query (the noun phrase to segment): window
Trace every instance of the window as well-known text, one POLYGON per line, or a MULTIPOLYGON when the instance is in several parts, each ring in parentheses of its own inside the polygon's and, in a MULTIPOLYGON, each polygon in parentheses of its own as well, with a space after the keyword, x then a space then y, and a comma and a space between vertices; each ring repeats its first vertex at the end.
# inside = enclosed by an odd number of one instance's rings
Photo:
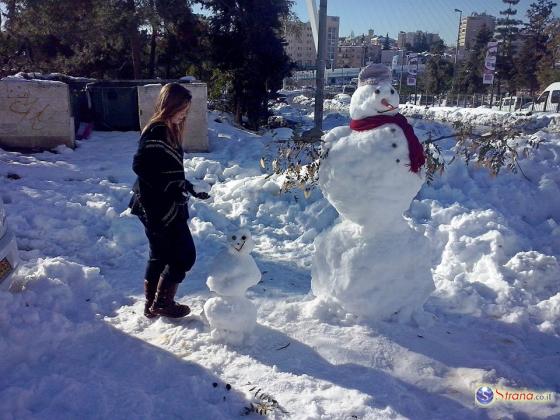
POLYGON ((537 100, 537 104, 541 104, 546 102, 548 98, 549 92, 550 91, 546 91, 542 93, 537 100))
POLYGON ((560 90, 553 90, 551 96, 551 103, 557 104, 560 103, 560 90))

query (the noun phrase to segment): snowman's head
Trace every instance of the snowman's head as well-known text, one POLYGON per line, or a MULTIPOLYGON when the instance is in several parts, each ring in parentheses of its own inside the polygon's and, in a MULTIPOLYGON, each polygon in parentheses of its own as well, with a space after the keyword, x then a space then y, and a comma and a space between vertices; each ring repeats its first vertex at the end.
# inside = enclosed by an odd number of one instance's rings
POLYGON ((252 237, 250 233, 247 229, 240 229, 234 233, 230 234, 228 238, 228 242, 230 247, 230 252, 237 254, 248 254, 252 251, 254 247, 254 243, 252 237))
POLYGON ((359 75, 358 80, 358 87, 351 98, 350 109, 350 117, 355 120, 363 119, 367 117, 379 115, 394 115, 398 113, 399 101, 399 96, 396 90, 391 84, 391 72, 387 66, 380 64, 372 64, 362 70, 359 75))

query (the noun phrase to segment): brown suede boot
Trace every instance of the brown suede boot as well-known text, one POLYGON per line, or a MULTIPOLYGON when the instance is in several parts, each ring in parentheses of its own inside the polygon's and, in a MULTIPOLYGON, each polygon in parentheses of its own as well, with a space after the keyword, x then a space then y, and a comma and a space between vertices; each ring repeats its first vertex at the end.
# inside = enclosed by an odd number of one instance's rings
POLYGON ((150 309, 152 305, 155 298, 156 290, 157 290, 158 282, 149 282, 148 280, 144 280, 144 288, 145 296, 146 302, 145 300, 144 315, 148 318, 152 318, 156 316, 156 314, 152 313, 150 309))
POLYGON ((190 308, 186 305, 182 305, 175 302, 174 299, 178 287, 178 283, 173 283, 167 282, 164 277, 160 277, 154 302, 153 303, 149 310, 153 314, 173 318, 180 318, 190 314, 190 308))

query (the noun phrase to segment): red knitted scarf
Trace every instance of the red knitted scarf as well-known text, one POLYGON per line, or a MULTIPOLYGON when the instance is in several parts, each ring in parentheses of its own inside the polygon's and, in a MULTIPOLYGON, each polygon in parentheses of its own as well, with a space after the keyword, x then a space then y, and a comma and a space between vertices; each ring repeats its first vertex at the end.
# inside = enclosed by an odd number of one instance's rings
POLYGON ((425 163, 425 158, 423 148, 419 140, 415 134, 413 128, 402 114, 398 113, 394 116, 388 115, 378 115, 369 117, 359 120, 351 120, 350 125, 350 129, 358 131, 364 131, 376 128, 389 123, 398 125, 403 131, 406 137, 409 151, 410 170, 416 174, 425 163))

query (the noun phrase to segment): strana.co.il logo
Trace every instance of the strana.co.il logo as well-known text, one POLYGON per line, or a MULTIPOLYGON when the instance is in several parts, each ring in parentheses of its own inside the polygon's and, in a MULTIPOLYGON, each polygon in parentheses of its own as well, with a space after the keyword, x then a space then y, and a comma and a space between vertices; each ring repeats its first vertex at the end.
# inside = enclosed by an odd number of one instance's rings
POLYGON ((494 402, 494 393, 491 387, 485 385, 477 388, 475 395, 475 397, 476 403, 482 406, 488 406, 494 402))
POLYGON ((475 390, 475 402, 480 407, 488 407, 494 403, 502 402, 513 403, 549 403, 554 401, 554 392, 542 392, 523 389, 525 390, 516 390, 503 387, 483 384, 478 386, 475 390))

